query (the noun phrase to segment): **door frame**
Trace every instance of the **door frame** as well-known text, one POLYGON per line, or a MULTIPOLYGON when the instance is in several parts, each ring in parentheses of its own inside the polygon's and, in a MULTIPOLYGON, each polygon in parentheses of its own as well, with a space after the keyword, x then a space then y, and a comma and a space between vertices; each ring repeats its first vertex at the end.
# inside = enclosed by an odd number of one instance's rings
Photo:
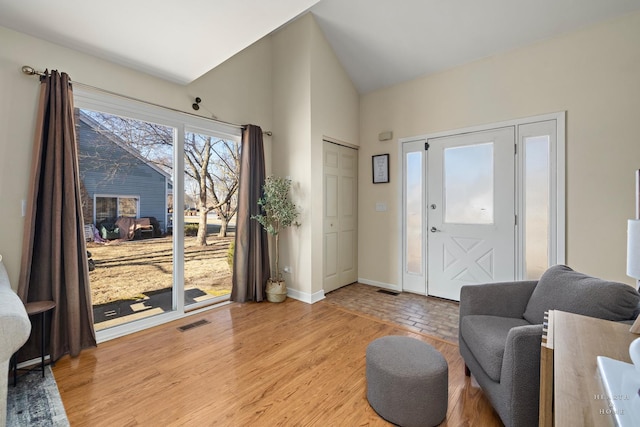
MULTIPOLYGON (((404 205, 403 196, 404 171, 403 143, 421 141, 426 142, 430 139, 484 131, 503 127, 514 126, 516 131, 514 149, 518 153, 522 153, 522 139, 519 132, 519 126, 522 125, 553 120, 556 120, 556 133, 555 150, 550 150, 553 156, 551 165, 555 165, 555 175, 550 188, 550 198, 552 209, 550 214, 551 224, 550 258, 550 265, 566 263, 566 115, 566 111, 557 112, 456 129, 402 138, 398 139, 396 167, 402 172, 402 179, 397 180, 397 204, 403 207, 398 210, 397 218, 401 235, 400 245, 402 250, 398 251, 398 262, 399 266, 397 280, 399 290, 403 290, 404 248, 404 205)), ((515 280, 522 280, 524 273, 524 247, 520 232, 520 224, 516 224, 516 253, 515 280)), ((524 189, 522 170, 519 159, 517 157, 515 176, 516 200, 515 215, 520 218, 522 206, 518 201, 524 189)), ((425 262, 425 280, 429 277, 425 262)), ((429 295, 428 281, 425 288, 429 295)), ((425 224, 425 231, 429 225, 425 224)), ((426 251, 426 239, 424 245, 426 251)))

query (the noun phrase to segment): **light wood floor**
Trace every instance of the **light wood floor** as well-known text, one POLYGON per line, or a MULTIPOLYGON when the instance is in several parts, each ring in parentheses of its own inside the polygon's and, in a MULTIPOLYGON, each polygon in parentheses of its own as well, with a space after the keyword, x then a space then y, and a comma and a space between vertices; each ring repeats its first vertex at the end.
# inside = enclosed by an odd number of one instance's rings
POLYGON ((449 363, 449 406, 445 426, 501 426, 499 419, 475 382, 464 375, 463 363, 455 344, 412 331, 382 320, 322 302, 312 305, 289 299, 283 304, 260 303, 232 304, 132 335, 101 344, 98 348, 86 350, 77 359, 66 357, 57 362, 53 370, 71 426, 149 426, 190 425, 271 426, 275 425, 362 426, 390 426, 374 412, 366 401, 365 354, 367 345, 375 338, 387 335, 402 335, 415 337, 431 344, 442 353, 449 363), (210 323, 182 332, 177 327, 206 318, 210 323))

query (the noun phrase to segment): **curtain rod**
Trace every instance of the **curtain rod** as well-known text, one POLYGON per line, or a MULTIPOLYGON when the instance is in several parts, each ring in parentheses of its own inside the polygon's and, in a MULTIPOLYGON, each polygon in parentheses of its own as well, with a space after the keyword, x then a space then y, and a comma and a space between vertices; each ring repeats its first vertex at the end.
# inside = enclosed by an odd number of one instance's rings
MULTIPOLYGON (((220 123, 241 129, 245 129, 247 125, 241 125, 212 118, 205 117, 173 108, 135 98, 130 96, 124 95, 76 81, 72 81, 71 83, 78 85, 111 95, 151 105, 184 114, 187 114, 196 117, 214 121, 220 123)), ((21 69, 24 74, 32 76, 35 75, 42 77, 46 77, 48 73, 39 71, 30 66, 24 65, 21 69)), ((262 133, 268 136, 272 136, 272 131, 263 131, 262 133)))

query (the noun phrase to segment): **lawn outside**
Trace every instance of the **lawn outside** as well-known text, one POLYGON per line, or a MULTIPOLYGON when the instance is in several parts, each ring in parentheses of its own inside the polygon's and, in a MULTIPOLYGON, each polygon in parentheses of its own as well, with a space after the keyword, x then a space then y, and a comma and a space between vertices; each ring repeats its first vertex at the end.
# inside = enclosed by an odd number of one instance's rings
MULTIPOLYGON (((118 301, 140 299, 146 293, 171 288, 172 284, 173 270, 172 255, 173 257, 172 236, 130 241, 112 241, 107 244, 87 243, 87 249, 91 254, 96 267, 90 274, 92 301, 93 307, 118 301)), ((226 259, 228 248, 234 237, 220 238, 209 234, 207 246, 202 247, 195 244, 195 237, 185 237, 185 290, 196 288, 212 296, 218 296, 230 293, 231 287, 231 271, 226 259)))

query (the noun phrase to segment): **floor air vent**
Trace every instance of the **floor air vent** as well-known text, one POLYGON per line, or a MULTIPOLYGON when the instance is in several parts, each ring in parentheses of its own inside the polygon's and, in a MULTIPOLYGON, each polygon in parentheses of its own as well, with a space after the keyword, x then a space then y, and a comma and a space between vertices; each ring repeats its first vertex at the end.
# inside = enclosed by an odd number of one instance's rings
POLYGON ((400 294, 397 292, 392 291, 384 289, 379 289, 377 292, 394 296, 396 296, 400 294))
POLYGON ((191 323, 183 326, 176 328, 182 332, 210 323, 208 320, 204 319, 191 323))

